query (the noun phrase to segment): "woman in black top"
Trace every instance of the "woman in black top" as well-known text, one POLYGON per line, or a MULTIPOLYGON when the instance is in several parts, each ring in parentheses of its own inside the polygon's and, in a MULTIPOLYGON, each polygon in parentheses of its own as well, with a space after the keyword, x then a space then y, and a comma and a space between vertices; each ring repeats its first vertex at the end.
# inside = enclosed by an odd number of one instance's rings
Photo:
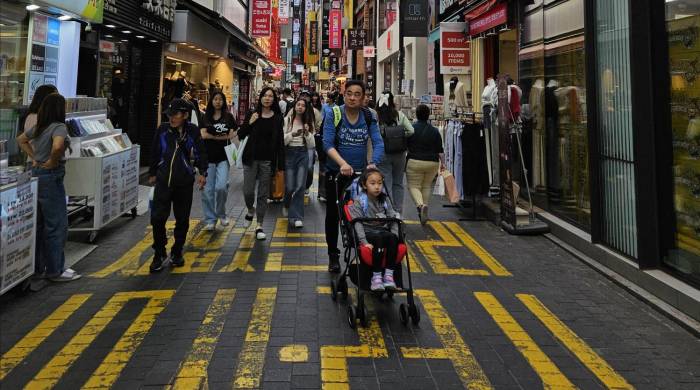
POLYGON ((283 116, 278 103, 278 98, 272 87, 264 87, 260 93, 255 111, 251 112, 238 133, 240 140, 248 139, 243 151, 242 158, 244 169, 244 180, 243 189, 244 199, 248 210, 245 218, 248 223, 252 223, 254 212, 257 217, 256 238, 263 241, 266 237, 262 225, 267 207, 267 200, 270 190, 271 178, 276 170, 284 171, 285 165, 283 122, 283 116), (258 187, 257 204, 254 208, 256 182, 258 187))
POLYGON ((430 110, 428 106, 420 104, 416 110, 417 121, 413 124, 414 134, 408 140, 408 148, 406 174, 409 191, 413 200, 417 207, 421 224, 426 224, 428 216, 428 203, 430 199, 433 180, 438 173, 438 169, 444 170, 444 157, 442 139, 438 129, 429 123, 430 110))
POLYGON ((221 92, 215 92, 207 105, 200 132, 205 144, 208 158, 208 169, 207 182, 202 195, 202 202, 205 221, 204 230, 209 231, 214 230, 218 219, 222 226, 228 226, 230 222, 226 214, 226 204, 228 188, 229 164, 224 147, 235 137, 238 127, 233 116, 228 110, 225 94, 221 92))

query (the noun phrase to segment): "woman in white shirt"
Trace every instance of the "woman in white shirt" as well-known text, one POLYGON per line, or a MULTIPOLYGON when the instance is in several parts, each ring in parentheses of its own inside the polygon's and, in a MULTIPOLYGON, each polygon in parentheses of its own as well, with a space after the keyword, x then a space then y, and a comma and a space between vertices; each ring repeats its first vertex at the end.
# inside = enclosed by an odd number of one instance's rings
POLYGON ((314 132, 315 128, 313 107, 304 98, 298 98, 294 103, 294 107, 290 115, 285 118, 284 129, 284 137, 286 162, 285 171, 285 193, 283 215, 288 217, 289 223, 298 228, 303 227, 304 211, 304 194, 309 163, 309 149, 315 149, 314 132))

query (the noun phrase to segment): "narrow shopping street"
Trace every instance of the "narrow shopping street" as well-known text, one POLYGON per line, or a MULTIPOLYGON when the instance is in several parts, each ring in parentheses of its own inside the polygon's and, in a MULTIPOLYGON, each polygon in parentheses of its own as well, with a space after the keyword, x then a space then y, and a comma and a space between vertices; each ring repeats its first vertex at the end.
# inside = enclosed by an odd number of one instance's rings
MULTIPOLYGON (((233 171, 228 208, 235 222, 228 228, 212 233, 202 231, 199 193, 195 198, 185 266, 149 275, 148 267, 152 253, 148 214, 116 222, 100 234, 97 249, 73 267, 85 276, 72 284, 53 283, 40 291, 22 296, 12 293, 1 296, 0 385, 3 389, 36 388, 202 388, 447 389, 624 388, 697 389, 700 385, 700 340, 543 237, 512 237, 489 222, 460 222, 457 209, 440 207, 440 199, 434 198, 433 221, 422 228, 412 210, 407 213, 409 251, 421 321, 418 325, 402 325, 397 311, 403 295, 383 302, 368 296, 369 325, 352 330, 347 324, 347 301, 355 299, 352 283, 350 299, 331 300, 323 228, 324 207, 311 193, 303 229, 288 228, 279 205, 271 205, 270 219, 265 222, 269 240, 256 242, 250 229, 244 228, 240 173, 233 171)), ((406 198, 406 210, 413 209, 406 198)))

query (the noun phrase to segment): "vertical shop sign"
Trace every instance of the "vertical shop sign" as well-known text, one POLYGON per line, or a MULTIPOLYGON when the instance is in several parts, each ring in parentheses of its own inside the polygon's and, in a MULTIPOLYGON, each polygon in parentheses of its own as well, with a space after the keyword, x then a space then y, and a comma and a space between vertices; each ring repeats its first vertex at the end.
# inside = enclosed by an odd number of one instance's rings
POLYGON ((329 13, 330 32, 329 41, 329 48, 334 49, 341 49, 341 11, 338 9, 332 9, 329 13))
POLYGON ((368 30, 360 29, 347 29, 348 37, 348 49, 353 50, 362 50, 367 43, 367 39, 369 35, 368 30))
POLYGON ((428 59, 427 66, 428 74, 427 78, 428 84, 428 92, 432 95, 436 95, 436 83, 435 64, 434 51, 435 42, 429 42, 427 51, 428 53, 428 59))
POLYGON ((400 14, 401 16, 400 23, 402 23, 403 35, 405 37, 427 37, 428 33, 428 23, 429 13, 427 0, 402 0, 400 3, 400 14))
POLYGON ((279 17, 279 23, 283 25, 284 25, 288 24, 290 16, 290 0, 279 0, 279 7, 278 11, 279 17))
POLYGON ((245 77, 240 79, 239 86, 239 97, 238 116, 238 120, 239 126, 243 124, 246 118, 248 112, 249 106, 249 79, 245 77))
POLYGON ((370 57, 365 57, 365 65, 364 63, 365 70, 367 89, 367 94, 369 95, 369 99, 372 100, 374 99, 375 82, 374 67, 374 56, 370 57))
POLYGON ((512 173, 512 164, 513 156, 511 136, 509 127, 510 115, 510 109, 508 96, 509 88, 507 84, 507 76, 500 74, 498 77, 497 89, 498 95, 498 115, 497 122, 499 131, 500 169, 501 187, 500 191, 501 199, 501 221, 509 224, 513 227, 516 227, 516 201, 513 188, 512 173))
POLYGON ((330 2, 324 1, 322 4, 321 33, 321 71, 328 72, 330 67, 330 60, 329 55, 330 51, 329 46, 329 39, 330 35, 329 33, 330 27, 329 18, 330 6, 330 2))
POLYGON ((441 45, 440 70, 440 74, 467 74, 470 70, 470 57, 469 42, 466 35, 467 24, 463 22, 446 22, 440 24, 441 45))
POLYGON ((253 4, 251 14, 251 35, 253 38, 270 37, 271 33, 271 0, 253 0, 252 3, 253 4))
POLYGON ((318 55, 318 21, 311 21, 309 25, 309 53, 312 55, 318 55))

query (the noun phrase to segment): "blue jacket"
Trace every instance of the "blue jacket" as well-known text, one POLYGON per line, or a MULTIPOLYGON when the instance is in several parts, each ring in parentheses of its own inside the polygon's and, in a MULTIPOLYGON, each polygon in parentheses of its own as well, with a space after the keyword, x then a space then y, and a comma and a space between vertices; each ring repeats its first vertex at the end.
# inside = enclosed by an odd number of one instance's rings
POLYGON ((200 174, 206 176, 208 164, 205 148, 198 128, 193 124, 186 122, 181 136, 176 129, 171 129, 168 123, 162 124, 156 132, 151 147, 149 176, 156 176, 158 182, 171 187, 190 186, 194 184, 196 167, 200 174))
MULTIPOLYGON (((336 137, 336 127, 334 121, 334 114, 331 107, 326 108, 324 114, 325 118, 323 126, 323 145, 326 152, 331 148, 335 148, 342 158, 358 172, 364 170, 367 164, 367 143, 371 137, 373 150, 372 163, 377 164, 381 161, 384 155, 384 145, 377 122, 377 117, 373 114, 371 115, 372 119, 369 125, 365 123, 365 118, 361 110, 356 124, 350 124, 345 113, 345 105, 340 106, 342 118, 338 126, 338 133, 336 137)), ((328 169, 335 172, 339 171, 339 167, 335 161, 329 157, 326 164, 328 169)))

